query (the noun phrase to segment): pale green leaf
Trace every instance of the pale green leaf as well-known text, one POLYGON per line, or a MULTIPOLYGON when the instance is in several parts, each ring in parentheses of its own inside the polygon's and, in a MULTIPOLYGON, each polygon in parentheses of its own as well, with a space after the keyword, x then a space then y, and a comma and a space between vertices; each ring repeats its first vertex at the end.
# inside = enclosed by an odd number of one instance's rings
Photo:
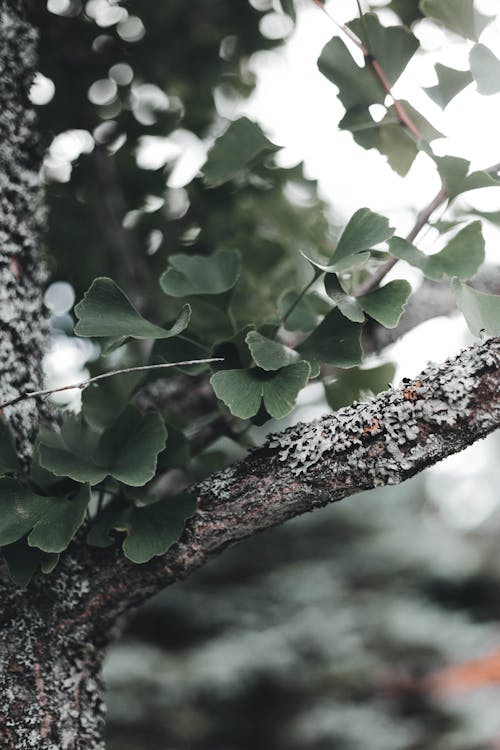
POLYGON ((477 44, 471 49, 469 57, 472 74, 476 83, 478 92, 483 95, 492 95, 500 92, 500 61, 489 48, 482 44, 477 44))
POLYGON ((494 337, 500 335, 500 296, 484 293, 471 288, 458 279, 452 279, 452 288, 457 305, 463 314, 470 330, 475 336, 479 336, 483 332, 494 337))
POLYGON ((263 398, 265 407, 269 414, 276 419, 280 419, 286 417, 294 408, 298 394, 306 384, 311 372, 311 368, 308 362, 300 361, 284 367, 275 373, 273 378, 263 382, 263 398))
POLYGON ((424 89, 428 96, 439 106, 444 109, 456 95, 472 82, 472 73, 468 70, 459 70, 448 67, 438 62, 435 66, 436 74, 438 78, 438 84, 434 86, 425 88, 424 89))
POLYGON ((469 173, 470 163, 468 160, 458 157, 450 156, 440 157, 434 156, 433 158, 437 165, 440 174, 445 184, 447 191, 450 200, 465 192, 476 189, 487 187, 499 187, 500 181, 497 177, 480 170, 469 173))
POLYGON ((440 280, 444 275, 455 276, 463 280, 470 278, 476 273, 484 261, 484 243, 480 220, 466 226, 449 241, 443 250, 432 255, 426 255, 406 240, 398 237, 392 238, 389 244, 391 254, 422 270, 425 276, 433 280, 440 280))
POLYGON ((491 18, 482 14, 475 10, 473 0, 421 0, 420 7, 423 13, 427 16, 435 19, 442 23, 445 27, 466 38, 476 42, 485 27, 491 20, 491 18))
POLYGON ((263 336, 256 331, 252 331, 247 334, 245 340, 256 364, 265 371, 274 371, 293 363, 299 359, 298 353, 282 344, 263 336))

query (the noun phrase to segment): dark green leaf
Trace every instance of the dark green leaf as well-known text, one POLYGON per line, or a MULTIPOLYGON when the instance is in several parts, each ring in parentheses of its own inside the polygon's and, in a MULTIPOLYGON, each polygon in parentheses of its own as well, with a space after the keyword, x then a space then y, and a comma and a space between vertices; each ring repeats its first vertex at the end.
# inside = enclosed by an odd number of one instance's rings
MULTIPOLYGON (((151 356, 151 362, 178 362, 208 358, 209 356, 209 349, 196 340, 189 338, 189 340, 181 336, 170 339, 162 340, 157 340, 154 345, 151 356)), ((171 369, 192 375, 196 375, 209 370, 209 364, 196 364, 198 365, 182 366, 171 369)), ((159 369, 157 373, 164 377, 164 374, 159 369)))
POLYGON ((80 336, 87 337, 96 337, 150 339, 163 339, 178 335, 188 326, 190 315, 190 309, 187 304, 182 308, 177 319, 171 328, 167 330, 151 323, 142 317, 125 294, 115 282, 108 278, 101 277, 94 280, 90 288, 84 295, 84 299, 75 306, 75 313, 79 321, 75 327, 75 333, 80 336))
POLYGON ((16 452, 14 439, 9 427, 0 416, 0 477, 7 473, 16 472, 20 467, 19 460, 16 452))
POLYGON ((418 6, 418 2, 415 0, 392 0, 387 7, 398 15, 406 26, 410 26, 414 21, 418 20, 423 16, 418 6))
POLYGON ((247 335, 245 340, 256 364, 265 371, 274 371, 293 363, 299 359, 298 353, 278 342, 265 337, 256 331, 251 331, 247 335))
POLYGON ((28 544, 32 547, 36 547, 48 553, 60 553, 66 548, 84 521, 88 504, 91 497, 90 489, 87 485, 81 487, 76 496, 70 499, 64 498, 51 498, 44 513, 37 522, 28 537, 28 544))
POLYGON ((354 322, 362 323, 365 319, 363 312, 356 299, 345 292, 341 286, 336 275, 332 273, 327 273, 324 280, 325 286, 325 290, 328 295, 337 306, 340 311, 345 317, 354 322))
POLYGON ((21 589, 25 590, 27 586, 37 569, 40 563, 42 554, 40 550, 29 547, 25 539, 19 539, 18 541, 2 548, 2 554, 7 564, 9 570, 9 574, 12 579, 21 589))
POLYGON ((158 454, 164 449, 167 436, 166 428, 159 414, 153 411, 143 415, 132 407, 128 407, 118 418, 116 422, 104 433, 100 439, 95 456, 96 460, 106 467, 106 472, 118 480, 133 486, 141 486, 154 477, 158 454))
POLYGON ((123 550, 126 557, 136 563, 144 563, 159 555, 166 553, 171 546, 179 540, 186 522, 196 512, 196 500, 192 495, 182 494, 141 508, 133 509, 128 519, 128 532, 123 544, 123 550))
POLYGON ((360 341, 361 325, 350 321, 343 316, 339 309, 335 308, 327 314, 322 322, 298 348, 299 352, 307 358, 317 359, 321 363, 331 364, 340 367, 350 367, 362 363, 362 350, 360 341))
POLYGON ((81 487, 76 497, 70 499, 63 497, 45 497, 36 495, 27 488, 10 479, 2 479, 0 483, 0 493, 2 500, 2 514, 0 518, 0 547, 17 541, 29 533, 28 541, 31 546, 36 546, 47 552, 60 552, 66 548, 83 521, 90 496, 89 487, 81 487))
POLYGON ((426 16, 436 19, 449 29, 466 38, 474 41, 478 39, 482 31, 491 19, 475 10, 473 0, 421 0, 420 4, 420 8, 426 16))
POLYGON ((484 95, 492 95, 500 92, 500 61, 489 48, 482 44, 476 44, 472 49, 469 56, 472 74, 476 83, 478 92, 484 95))
POLYGON ((451 239, 442 251, 431 255, 426 255, 420 251, 413 245, 404 239, 396 237, 389 242, 391 253, 401 259, 422 270, 427 277, 434 280, 440 280, 444 275, 455 276, 463 280, 470 278, 474 275, 484 261, 484 240, 482 234, 480 220, 466 226, 451 239))
POLYGON ((169 468, 183 468, 189 463, 190 453, 189 441, 182 431, 168 423, 168 439, 165 449, 158 455, 158 470, 169 468))
POLYGON ((280 148, 272 143, 263 133, 260 127, 245 116, 230 124, 225 133, 217 139, 208 154, 207 161, 203 169, 203 174, 208 185, 212 186, 219 185, 234 177, 258 157, 275 151, 280 148))
POLYGON ((318 313, 311 307, 312 296, 316 293, 309 293, 304 295, 293 308, 292 312, 286 315, 299 296, 299 292, 295 290, 286 290, 280 297, 278 301, 278 310, 283 319, 286 314, 283 324, 286 329, 290 331, 294 331, 298 330, 305 331, 310 331, 317 325, 318 319, 318 313))
POLYGON ((92 383, 82 391, 82 413, 86 422, 95 430, 101 430, 110 426, 125 408, 138 385, 144 379, 144 374, 140 372, 132 372, 118 375, 102 380, 98 383, 92 383))
POLYGON ((472 73, 468 70, 459 70, 437 63, 435 67, 436 74, 438 78, 438 84, 424 89, 429 97, 439 106, 444 109, 454 97, 468 85, 472 82, 472 73))
POLYGON ((338 97, 347 111, 358 107, 366 108, 375 102, 383 104, 386 94, 370 67, 359 67, 354 60, 345 44, 339 37, 335 36, 324 47, 318 60, 318 67, 321 73, 339 89, 338 97))
POLYGON ((394 280, 368 294, 362 296, 357 299, 358 303, 365 312, 382 325, 388 328, 393 328, 398 324, 412 290, 411 286, 406 280, 394 280))
POLYGON ((160 283, 164 292, 170 296, 181 297, 196 295, 219 295, 233 288, 239 276, 240 262, 239 253, 231 250, 220 250, 210 256, 203 256, 199 255, 189 256, 185 254, 174 255, 169 257, 170 266, 163 274, 160 279, 160 283))
POLYGON ((352 368, 338 374, 334 381, 324 383, 326 399, 331 409, 336 410, 351 404, 356 400, 361 400, 368 395, 376 394, 388 388, 392 381, 396 370, 395 365, 389 363, 370 369, 352 368))
POLYGON ((473 289, 458 279, 452 279, 452 288, 457 305, 463 314, 470 330, 475 336, 480 336, 481 332, 485 332, 487 335, 496 336, 500 335, 500 296, 480 292, 473 289))

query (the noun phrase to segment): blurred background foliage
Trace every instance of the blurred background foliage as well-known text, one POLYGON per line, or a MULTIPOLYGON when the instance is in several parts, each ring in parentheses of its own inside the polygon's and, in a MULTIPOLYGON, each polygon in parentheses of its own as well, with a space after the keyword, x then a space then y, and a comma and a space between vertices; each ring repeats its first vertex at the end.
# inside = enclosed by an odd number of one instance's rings
MULTIPOLYGON (((181 585, 165 591, 138 611, 121 642, 111 651, 105 672, 109 686, 109 747, 113 750, 249 750, 258 747, 293 750, 483 750, 500 746, 500 687, 497 516, 470 535, 448 524, 422 476, 399 488, 365 494, 262 535, 231 551, 181 585)), ((300 165, 286 171, 270 161, 234 182, 207 191, 195 176, 210 144, 223 129, 232 103, 251 94, 255 82, 249 61, 255 52, 277 48, 285 34, 262 21, 281 8, 267 0, 143 0, 113 1, 50 0, 36 4, 35 11, 41 32, 38 108, 44 144, 49 227, 46 238, 52 281, 69 282, 79 299, 94 277, 105 273, 121 284, 142 311, 160 322, 172 314, 156 280, 166 267, 168 255, 180 250, 205 255, 222 248, 242 249, 247 294, 236 295, 235 316, 273 314, 277 288, 298 285, 305 272, 295 251, 328 250, 334 234, 330 213, 300 165), (262 270, 272 268, 263 285, 262 270)), ((239 451, 225 439, 198 458, 198 472, 223 465, 239 451)), ((390 5, 408 23, 418 17, 417 2, 393 1, 390 5)), ((70 331, 71 320, 55 322, 70 331)), ((58 312, 71 308, 71 296, 58 312)))

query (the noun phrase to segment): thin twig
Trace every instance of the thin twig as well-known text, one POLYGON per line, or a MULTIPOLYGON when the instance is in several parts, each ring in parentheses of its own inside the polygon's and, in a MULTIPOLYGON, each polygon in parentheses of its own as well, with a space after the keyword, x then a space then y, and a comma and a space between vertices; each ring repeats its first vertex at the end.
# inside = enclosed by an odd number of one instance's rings
POLYGON ((223 358, 210 358, 206 359, 199 359, 176 362, 126 368, 109 372, 92 377, 76 384, 67 385, 60 387, 24 393, 6 402, 0 403, 0 410, 6 407, 11 406, 28 399, 45 396, 64 391, 74 389, 84 390, 90 384, 109 377, 121 374, 140 371, 147 371, 157 369, 208 363, 219 362, 223 361, 223 358))
MULTIPOLYGON (((446 201, 448 197, 448 192, 443 181, 441 188, 431 202, 419 212, 414 225, 406 237, 406 241, 413 242, 420 232, 429 221, 434 211, 446 201)), ((398 258, 392 257, 382 264, 379 269, 356 290, 355 296, 357 297, 375 290, 383 279, 395 265, 398 261, 398 258)), ((488 174, 493 175, 500 171, 500 162, 482 171, 488 174)))
MULTIPOLYGON (((348 26, 337 21, 327 10, 322 0, 311 0, 315 5, 322 10, 334 25, 338 28, 359 48, 363 55, 367 64, 371 66, 376 76, 379 80, 383 88, 393 101, 394 107, 400 123, 405 126, 418 142, 422 139, 422 134, 410 117, 402 105, 400 101, 395 98, 388 80, 383 70, 375 56, 351 30, 348 26)), ((363 14, 361 13, 360 19, 363 25, 363 14)), ((367 44, 369 43, 367 38, 367 44)))

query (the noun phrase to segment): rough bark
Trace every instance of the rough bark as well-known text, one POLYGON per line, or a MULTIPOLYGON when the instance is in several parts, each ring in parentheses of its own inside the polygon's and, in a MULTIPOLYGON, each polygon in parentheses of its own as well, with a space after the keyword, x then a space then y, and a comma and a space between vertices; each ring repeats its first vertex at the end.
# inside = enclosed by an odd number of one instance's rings
MULTIPOLYGON (((99 673, 102 654, 103 637, 93 631, 91 640, 83 621, 70 630, 60 626, 82 594, 85 586, 85 567, 68 555, 56 576, 36 582, 28 593, 16 590, 9 582, 5 569, 0 567, 0 745, 3 750, 51 749, 100 750, 103 746, 103 707, 99 673)), ((43 217, 39 176, 41 156, 37 138, 36 117, 27 95, 34 75, 36 33, 27 18, 26 5, 22 0, 1 0, 0 5, 0 402, 14 398, 19 394, 42 386, 42 356, 47 339, 48 321, 42 298, 45 269, 40 250, 40 234, 43 217)), ((26 400, 0 415, 9 423, 15 435, 20 456, 28 463, 35 434, 41 421, 46 416, 44 403, 26 400)))
MULTIPOLYGON (((41 368, 41 355, 46 341, 47 319, 43 309, 41 289, 46 273, 39 252, 41 214, 41 193, 38 175, 41 161, 34 111, 28 100, 28 94, 34 73, 36 33, 26 19, 24 2, 12 0, 0 4, 0 292, 0 401, 7 400, 24 391, 39 387, 42 381, 41 368)), ((33 438, 39 423, 39 404, 27 401, 17 410, 6 410, 5 416, 10 423, 17 438, 20 455, 25 458, 30 455, 33 438)))
POLYGON ((115 551, 97 570, 95 583, 86 600, 82 612, 73 614, 76 621, 90 611, 98 612, 100 617, 113 619, 166 586, 187 576, 226 548, 246 538, 298 515, 373 487, 400 483, 451 454, 461 450, 500 426, 500 338, 495 338, 468 349, 441 365, 430 365, 419 377, 400 388, 387 391, 368 402, 353 405, 309 424, 300 424, 269 438, 267 444, 225 470, 209 477, 191 489, 198 499, 198 511, 188 523, 181 539, 167 554, 144 565, 133 565, 115 551))

